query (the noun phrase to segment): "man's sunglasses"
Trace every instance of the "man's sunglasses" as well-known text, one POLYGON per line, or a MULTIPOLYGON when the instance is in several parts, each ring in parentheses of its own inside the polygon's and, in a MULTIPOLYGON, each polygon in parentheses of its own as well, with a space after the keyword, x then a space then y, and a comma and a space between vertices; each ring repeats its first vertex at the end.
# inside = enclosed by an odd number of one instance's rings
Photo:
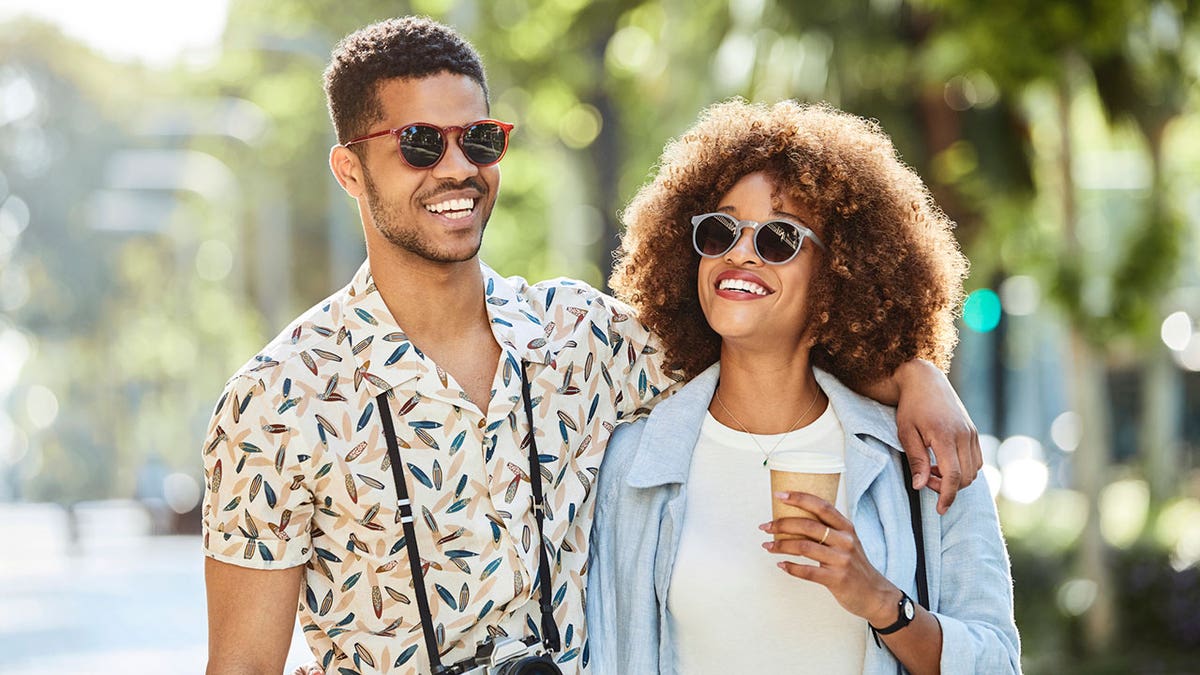
POLYGON ((511 124, 490 119, 484 119, 462 126, 441 127, 426 123, 413 123, 397 129, 384 130, 353 139, 342 145, 346 147, 369 140, 390 135, 395 137, 400 157, 412 168, 425 169, 435 166, 444 156, 447 146, 447 135, 457 132, 457 142, 468 161, 479 167, 490 166, 500 161, 506 151, 510 132, 515 127, 511 124))
POLYGON ((735 245, 743 229, 751 227, 754 248, 759 258, 768 264, 783 264, 789 262, 798 254, 805 239, 809 238, 824 251, 825 246, 812 230, 791 221, 779 219, 762 222, 739 220, 726 213, 708 213, 692 217, 694 249, 703 257, 718 258, 729 252, 735 245))

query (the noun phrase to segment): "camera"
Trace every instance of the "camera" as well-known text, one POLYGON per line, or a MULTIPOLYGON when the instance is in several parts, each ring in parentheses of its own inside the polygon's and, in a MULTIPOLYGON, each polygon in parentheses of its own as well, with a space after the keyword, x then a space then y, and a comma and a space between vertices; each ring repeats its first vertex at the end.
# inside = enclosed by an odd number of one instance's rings
POLYGON ((475 655, 456 663, 445 672, 449 675, 561 675, 561 671, 548 653, 543 650, 541 643, 537 638, 530 636, 522 639, 503 637, 498 639, 490 637, 479 644, 475 655))

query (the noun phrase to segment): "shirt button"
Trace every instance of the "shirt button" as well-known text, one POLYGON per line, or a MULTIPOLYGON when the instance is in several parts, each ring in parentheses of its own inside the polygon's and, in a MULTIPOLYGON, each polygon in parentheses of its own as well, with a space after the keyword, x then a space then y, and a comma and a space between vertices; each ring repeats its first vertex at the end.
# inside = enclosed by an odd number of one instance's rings
POLYGON ((478 423, 477 424, 477 428, 481 429, 485 428, 486 424, 486 419, 480 419, 478 423))

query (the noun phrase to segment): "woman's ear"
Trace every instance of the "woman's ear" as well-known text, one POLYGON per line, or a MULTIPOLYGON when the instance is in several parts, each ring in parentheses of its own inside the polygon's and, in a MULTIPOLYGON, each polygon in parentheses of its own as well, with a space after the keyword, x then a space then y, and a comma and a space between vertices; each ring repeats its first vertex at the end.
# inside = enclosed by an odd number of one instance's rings
POLYGON ((331 149, 329 162, 331 170, 335 178, 345 191, 352 197, 359 198, 366 192, 365 171, 360 158, 356 153, 341 145, 336 145, 331 149))

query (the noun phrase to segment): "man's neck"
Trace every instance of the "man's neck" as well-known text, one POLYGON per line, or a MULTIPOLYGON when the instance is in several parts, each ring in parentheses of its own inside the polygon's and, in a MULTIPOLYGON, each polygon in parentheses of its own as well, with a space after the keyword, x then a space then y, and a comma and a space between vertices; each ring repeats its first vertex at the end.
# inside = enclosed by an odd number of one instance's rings
POLYGON ((388 251, 369 251, 371 273, 377 289, 399 327, 423 350, 421 342, 434 343, 456 342, 466 335, 474 334, 480 326, 488 327, 484 295, 482 271, 477 258, 457 263, 436 263, 393 254, 388 251))
POLYGON ((397 324, 415 346, 443 370, 450 374, 480 411, 486 415, 489 406, 491 387, 502 351, 492 332, 485 302, 483 274, 477 257, 460 263, 434 263, 392 250, 378 252, 368 247, 370 263, 375 285, 397 324))

